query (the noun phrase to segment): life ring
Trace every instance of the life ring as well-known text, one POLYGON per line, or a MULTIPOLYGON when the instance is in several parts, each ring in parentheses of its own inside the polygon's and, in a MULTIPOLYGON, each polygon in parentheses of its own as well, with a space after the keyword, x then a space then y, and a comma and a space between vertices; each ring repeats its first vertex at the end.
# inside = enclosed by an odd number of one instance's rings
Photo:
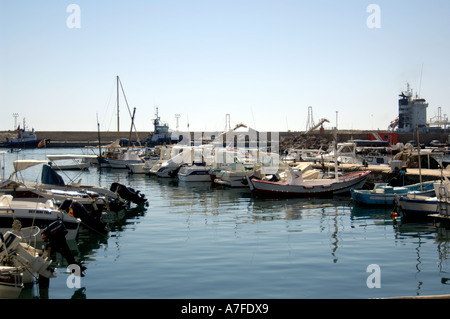
POLYGON ((108 149, 109 152, 114 152, 115 150, 115 148, 113 147, 111 147, 109 148, 108 149))

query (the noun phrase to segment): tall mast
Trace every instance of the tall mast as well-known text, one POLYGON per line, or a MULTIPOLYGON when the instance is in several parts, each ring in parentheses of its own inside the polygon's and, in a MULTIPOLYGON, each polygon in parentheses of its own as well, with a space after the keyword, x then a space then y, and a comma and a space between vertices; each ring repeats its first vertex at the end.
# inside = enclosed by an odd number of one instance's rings
POLYGON ((119 76, 116 76, 117 86, 117 139, 120 139, 120 129, 119 112, 119 76))

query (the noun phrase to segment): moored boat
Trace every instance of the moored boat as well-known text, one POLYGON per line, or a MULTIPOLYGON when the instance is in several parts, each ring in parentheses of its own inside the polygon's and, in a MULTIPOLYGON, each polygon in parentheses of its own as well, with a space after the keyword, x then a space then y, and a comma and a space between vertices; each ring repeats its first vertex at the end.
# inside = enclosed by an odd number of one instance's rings
POLYGON ((398 204, 401 209, 403 215, 408 218, 426 218, 433 214, 437 214, 438 204, 438 198, 436 197, 423 196, 411 195, 400 197, 398 199, 398 204))
POLYGON ((19 298, 21 292, 24 286, 23 283, 23 274, 22 269, 17 267, 5 266, 0 266, 0 299, 15 299, 19 298))
POLYGON ((205 165, 200 165, 195 164, 191 165, 186 165, 182 166, 178 172, 177 176, 180 181, 189 182, 211 182, 211 179, 209 173, 210 169, 209 167, 205 165))
POLYGON ((139 149, 129 148, 117 146, 118 147, 112 147, 108 148, 108 151, 103 153, 101 159, 100 166, 104 168, 121 169, 128 169, 128 165, 139 164, 144 164, 144 160, 140 156, 141 150, 139 149))
POLYGON ((366 171, 356 172, 341 176, 337 176, 332 179, 303 179, 301 172, 289 167, 287 181, 274 181, 262 180, 252 177, 247 177, 248 184, 253 193, 272 196, 291 197, 318 196, 330 196, 350 192, 351 187, 357 189, 362 187, 365 183, 371 171, 366 171))
POLYGON ((20 151, 20 148, 30 148, 41 147, 45 145, 50 141, 46 139, 38 139, 34 129, 28 131, 26 127, 25 119, 23 119, 23 128, 18 127, 16 131, 17 131, 17 136, 12 138, 7 138, 5 142, 0 142, 0 147, 6 147, 12 150, 16 151, 20 151))
POLYGON ((158 162, 159 158, 157 157, 153 157, 151 158, 145 159, 143 163, 131 163, 127 164, 128 169, 130 174, 149 174, 153 166, 158 162))
POLYGON ((214 184, 222 185, 234 188, 244 187, 248 187, 247 186, 243 181, 245 181, 247 177, 249 177, 253 175, 253 169, 245 170, 247 169, 239 169, 235 170, 227 170, 219 172, 216 172, 216 176, 214 180, 214 184))
POLYGON ((67 231, 66 239, 71 240, 75 239, 78 233, 80 222, 81 221, 60 209, 58 209, 50 199, 45 202, 46 203, 17 200, 10 195, 2 195, 0 198, 0 232, 4 233, 10 230, 15 220, 19 220, 22 227, 27 227, 36 226, 42 229, 46 227, 57 219, 63 220, 62 221, 68 232, 67 231))
POLYGON ((430 196, 434 196, 435 192, 434 181, 429 181, 431 182, 426 182, 403 186, 401 187, 396 187, 388 185, 388 183, 376 183, 373 189, 369 190, 357 189, 352 189, 350 190, 352 198, 356 203, 368 205, 393 205, 395 202, 396 196, 405 196, 409 194, 415 195, 430 196))

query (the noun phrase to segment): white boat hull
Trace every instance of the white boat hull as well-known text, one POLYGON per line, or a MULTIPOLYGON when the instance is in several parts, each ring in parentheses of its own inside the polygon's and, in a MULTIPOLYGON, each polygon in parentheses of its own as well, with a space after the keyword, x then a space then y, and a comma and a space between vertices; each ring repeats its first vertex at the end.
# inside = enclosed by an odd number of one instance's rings
POLYGON ((161 178, 169 178, 176 177, 176 174, 175 176, 173 175, 175 170, 177 170, 179 166, 162 166, 156 171, 155 175, 161 178))
POLYGON ((365 171, 347 175, 340 177, 337 182, 335 179, 317 179, 305 180, 298 184, 293 185, 283 182, 275 182, 260 180, 253 178, 247 178, 250 189, 255 193, 276 196, 290 196, 294 197, 311 196, 328 196, 350 192, 351 187, 357 189, 362 187, 365 183, 371 171, 365 171))
POLYGON ((127 169, 128 167, 128 165, 139 164, 143 164, 143 162, 142 161, 134 160, 129 160, 111 159, 107 159, 108 164, 102 166, 102 167, 116 169, 127 169))
POLYGON ((129 170, 129 173, 134 174, 147 174, 150 170, 150 168, 146 167, 144 163, 140 163, 138 164, 130 164, 127 166, 129 170))
POLYGON ((23 282, 22 273, 15 267, 4 266, 0 266, 0 299, 16 299, 19 297, 23 287, 23 282))
POLYGON ((52 199, 57 206, 61 205, 66 199, 71 199, 76 201, 83 205, 89 211, 103 211, 105 204, 105 199, 97 194, 90 196, 86 193, 82 193, 75 190, 68 190, 68 187, 55 185, 39 184, 40 186, 29 187, 24 185, 11 189, 8 188, 0 189, 1 194, 12 194, 16 199, 33 203, 36 203, 37 201, 44 202, 52 199))
MULTIPOLYGON (((66 240, 73 240, 77 237, 80 221, 72 216, 64 212, 57 209, 51 205, 49 201, 45 203, 27 201, 15 200, 9 195, 0 196, 0 232, 5 233, 11 230, 14 220, 19 220, 23 229, 34 226, 42 230, 59 218, 67 229, 66 240)), ((42 240, 41 236, 36 236, 36 240, 42 240)))
POLYGON ((432 214, 436 214, 438 210, 438 201, 437 197, 408 196, 399 198, 398 202, 403 214, 407 217, 426 217, 432 214))
POLYGON ((183 166, 179 171, 177 176, 180 181, 187 182, 211 182, 210 173, 209 175, 209 170, 210 169, 205 166, 183 166))
POLYGON ((216 172, 214 180, 214 183, 220 185, 224 185, 229 187, 236 188, 248 187, 247 185, 243 183, 245 179, 253 174, 253 170, 246 170, 244 171, 222 171, 216 172))

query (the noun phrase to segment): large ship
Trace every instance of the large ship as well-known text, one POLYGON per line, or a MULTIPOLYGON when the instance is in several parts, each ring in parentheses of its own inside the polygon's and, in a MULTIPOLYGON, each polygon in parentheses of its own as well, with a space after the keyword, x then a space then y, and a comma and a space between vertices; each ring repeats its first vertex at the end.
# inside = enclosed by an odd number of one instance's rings
MULTIPOLYGON (((446 117, 439 115, 437 121, 427 121, 427 109, 429 105, 425 99, 418 96, 418 94, 414 94, 408 83, 407 85, 407 89, 399 95, 398 110, 398 118, 390 124, 390 128, 397 128, 398 133, 415 133, 418 129, 421 134, 426 133, 435 133, 433 134, 447 133, 446 127, 449 124, 446 117)), ((441 108, 439 108, 439 112, 441 112, 441 108)))
POLYGON ((148 146, 152 146, 168 144, 175 144, 179 142, 178 138, 169 131, 169 126, 166 124, 161 122, 158 112, 158 108, 156 108, 155 118, 153 121, 154 127, 154 131, 147 139, 146 143, 148 146))
POLYGON ((30 131, 26 129, 25 118, 23 121, 23 128, 20 128, 20 124, 16 130, 17 132, 17 137, 7 138, 5 142, 0 143, 0 147, 15 148, 31 148, 40 147, 46 144, 49 140, 42 139, 38 139, 33 128, 30 131))
POLYGON ((398 129, 399 133, 410 133, 415 132, 416 128, 423 132, 426 130, 427 126, 426 115, 427 115, 426 110, 428 107, 428 103, 426 103, 426 100, 417 96, 413 99, 413 93, 408 84, 407 86, 407 90, 403 92, 399 96, 399 106, 398 129))

